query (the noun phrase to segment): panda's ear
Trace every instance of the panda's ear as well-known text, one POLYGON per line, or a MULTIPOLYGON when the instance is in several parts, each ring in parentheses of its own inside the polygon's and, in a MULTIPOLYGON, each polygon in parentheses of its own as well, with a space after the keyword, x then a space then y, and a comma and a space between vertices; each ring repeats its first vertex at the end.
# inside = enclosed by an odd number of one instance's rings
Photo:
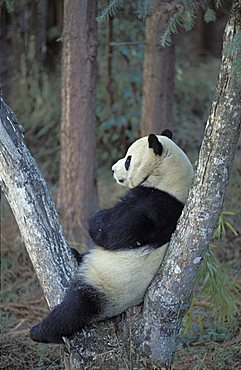
POLYGON ((154 134, 150 134, 148 138, 149 148, 152 148, 155 154, 157 155, 161 155, 163 150, 162 144, 160 143, 158 139, 154 134))
POLYGON ((165 136, 172 140, 173 134, 171 130, 167 129, 166 129, 162 131, 161 135, 164 136, 165 136))

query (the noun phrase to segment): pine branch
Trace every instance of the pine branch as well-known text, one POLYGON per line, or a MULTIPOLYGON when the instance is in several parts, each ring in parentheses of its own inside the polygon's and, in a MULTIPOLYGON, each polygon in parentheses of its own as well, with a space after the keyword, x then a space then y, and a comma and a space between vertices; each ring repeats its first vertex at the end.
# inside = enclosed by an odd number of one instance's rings
POLYGON ((121 0, 110 0, 108 5, 102 10, 100 14, 97 18, 98 23, 99 22, 102 22, 107 20, 111 17, 112 17, 116 15, 118 11, 122 6, 123 5, 121 0))
POLYGON ((211 22, 216 20, 216 14, 214 10, 208 7, 205 12, 204 15, 204 21, 207 23, 211 22))
POLYGON ((136 6, 137 6, 137 10, 136 12, 139 19, 145 19, 151 13, 150 8, 151 3, 150 0, 138 0, 136 6))

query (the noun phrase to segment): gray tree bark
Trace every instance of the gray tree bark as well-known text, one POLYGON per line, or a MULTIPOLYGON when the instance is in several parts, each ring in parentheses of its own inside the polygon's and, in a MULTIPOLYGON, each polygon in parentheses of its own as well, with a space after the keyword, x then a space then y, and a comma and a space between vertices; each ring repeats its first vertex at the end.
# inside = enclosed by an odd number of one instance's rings
POLYGON ((46 183, 43 178, 28 150, 24 142, 23 131, 11 109, 4 102, 2 96, 0 96, 0 185, 9 203, 19 227, 20 232, 44 292, 47 301, 50 307, 55 305, 60 302, 68 285, 76 266, 76 263, 71 253, 63 234, 62 228, 59 222, 54 204, 51 199, 48 191, 46 183))
MULTIPOLYGON (((66 369, 128 369, 141 366, 150 370, 154 365, 158 368, 169 368, 175 350, 178 333, 182 319, 188 307, 195 279, 203 256, 212 236, 222 205, 240 132, 241 116, 241 92, 237 80, 237 72, 233 66, 240 55, 240 48, 230 48, 230 44, 241 30, 241 6, 238 0, 234 4, 230 19, 225 31, 223 58, 216 90, 201 149, 197 171, 187 204, 181 217, 175 234, 171 241, 165 261, 147 293, 142 313, 140 307, 132 308, 118 318, 107 321, 83 330, 70 341, 66 341, 66 350, 65 361, 66 369)), ((75 263, 68 248, 52 202, 47 192, 46 185, 35 165, 23 141, 23 135, 14 115, 1 98, 0 115, 0 180, 2 188, 10 203, 26 245, 50 306, 55 305, 61 298, 75 267, 75 263)))

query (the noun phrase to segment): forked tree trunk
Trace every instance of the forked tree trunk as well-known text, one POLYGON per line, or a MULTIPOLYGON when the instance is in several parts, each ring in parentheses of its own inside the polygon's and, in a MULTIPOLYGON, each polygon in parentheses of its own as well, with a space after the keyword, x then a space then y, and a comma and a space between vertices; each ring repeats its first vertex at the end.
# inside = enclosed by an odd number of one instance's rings
MULTIPOLYGON (((175 350, 178 333, 182 319, 188 307, 196 275, 204 253, 211 239, 222 205, 240 132, 241 111, 240 106, 241 94, 234 65, 240 55, 240 48, 230 48, 230 44, 241 30, 241 6, 237 0, 234 4, 230 19, 225 31, 224 49, 222 63, 216 91, 206 129, 200 154, 196 177, 176 232, 170 244, 168 252, 162 267, 148 291, 142 313, 139 308, 129 309, 121 318, 109 320, 84 330, 67 343, 65 362, 67 369, 127 369, 142 366, 150 370, 154 364, 158 368, 169 368, 175 350)), ((68 282, 75 265, 65 241, 52 203, 47 192, 44 182, 23 142, 23 137, 15 117, 1 98, 0 125, 0 182, 14 213, 26 245, 49 303, 54 306, 59 300, 68 282)))
POLYGON ((172 128, 173 114, 172 114, 174 95, 175 61, 174 43, 172 42, 169 46, 165 48, 161 46, 160 41, 161 36, 165 29, 169 18, 169 13, 167 9, 167 2, 163 0, 152 0, 152 15, 147 17, 146 24, 145 50, 144 55, 143 87, 141 129, 141 136, 149 135, 152 132, 157 134, 166 128, 172 128))
POLYGON ((97 209, 96 157, 95 111, 96 81, 96 63, 97 39, 96 12, 97 8, 96 0, 64 0, 64 19, 62 65, 62 107, 61 130, 61 151, 60 184, 57 204, 66 234, 70 241, 77 241, 86 244, 90 242, 88 231, 87 222, 90 217, 97 209))

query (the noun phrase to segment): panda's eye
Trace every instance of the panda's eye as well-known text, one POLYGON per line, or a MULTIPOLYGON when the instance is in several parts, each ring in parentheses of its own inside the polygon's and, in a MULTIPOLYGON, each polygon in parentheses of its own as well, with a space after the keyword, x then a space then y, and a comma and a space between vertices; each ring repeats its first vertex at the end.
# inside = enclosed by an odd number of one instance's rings
POLYGON ((131 158, 131 157, 132 156, 128 156, 125 162, 125 166, 124 164, 126 170, 127 172, 130 166, 131 158))

